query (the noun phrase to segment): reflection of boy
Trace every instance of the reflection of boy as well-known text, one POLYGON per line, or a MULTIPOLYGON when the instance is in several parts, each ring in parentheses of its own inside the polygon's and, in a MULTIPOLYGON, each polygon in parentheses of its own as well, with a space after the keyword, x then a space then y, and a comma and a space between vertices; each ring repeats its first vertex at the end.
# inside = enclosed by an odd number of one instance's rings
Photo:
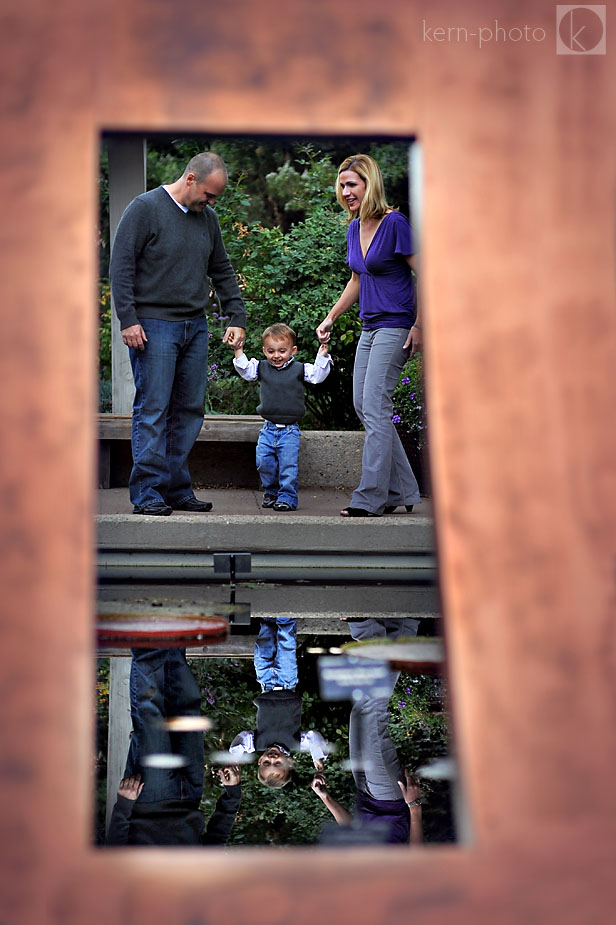
POLYGON ((327 754, 325 739, 316 731, 300 733, 301 719, 301 695, 294 690, 298 682, 296 650, 296 619, 280 617, 275 619, 263 619, 254 650, 254 663, 256 673, 262 692, 254 701, 257 708, 257 728, 255 732, 242 731, 234 739, 229 750, 233 755, 245 752, 263 751, 258 760, 258 778, 265 786, 277 789, 290 783, 293 765, 292 751, 311 751, 316 770, 323 771, 323 760, 327 754))
POLYGON ((327 753, 327 745, 322 735, 314 730, 301 732, 301 695, 293 690, 273 689, 265 690, 254 699, 257 708, 255 732, 242 731, 234 739, 229 749, 232 755, 261 752, 258 762, 258 778, 263 785, 276 790, 285 786, 291 781, 293 765, 292 751, 310 751, 316 771, 322 771, 327 753))
POLYGON ((298 683, 296 645, 297 620, 290 618, 281 617, 274 619, 263 619, 254 649, 254 663, 257 679, 263 691, 278 689, 294 690, 298 683))
POLYGON ((245 380, 260 382, 260 403, 256 411, 266 420, 259 434, 256 453, 257 467, 264 492, 262 506, 282 512, 298 509, 298 465, 300 438, 299 422, 305 413, 304 382, 319 384, 328 376, 331 361, 326 343, 320 347, 314 364, 297 363, 294 358, 297 351, 295 332, 287 325, 279 323, 269 326, 262 335, 265 360, 248 359, 241 348, 235 348, 234 367, 245 380))

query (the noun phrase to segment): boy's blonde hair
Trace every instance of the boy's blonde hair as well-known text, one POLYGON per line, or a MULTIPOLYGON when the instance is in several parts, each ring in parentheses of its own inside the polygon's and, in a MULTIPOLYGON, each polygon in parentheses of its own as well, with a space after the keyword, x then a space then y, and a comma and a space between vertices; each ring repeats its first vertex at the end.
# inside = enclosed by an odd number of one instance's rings
POLYGON ((296 345, 296 332, 290 327, 283 323, 275 323, 266 328, 263 332, 262 337, 262 342, 265 343, 266 338, 271 337, 278 340, 285 339, 289 339, 293 347, 296 345))
POLYGON ((271 789, 281 789, 291 781, 293 768, 291 766, 284 768, 279 768, 263 767, 259 766, 257 775, 260 782, 265 786, 271 789))
POLYGON ((382 218, 390 208, 386 201, 383 180, 381 171, 375 160, 366 154, 356 154, 346 158, 339 167, 335 187, 337 200, 347 213, 349 222, 359 216, 360 221, 382 218), (352 212, 342 194, 339 178, 341 173, 348 170, 356 172, 366 185, 366 191, 362 202, 359 211, 352 212))

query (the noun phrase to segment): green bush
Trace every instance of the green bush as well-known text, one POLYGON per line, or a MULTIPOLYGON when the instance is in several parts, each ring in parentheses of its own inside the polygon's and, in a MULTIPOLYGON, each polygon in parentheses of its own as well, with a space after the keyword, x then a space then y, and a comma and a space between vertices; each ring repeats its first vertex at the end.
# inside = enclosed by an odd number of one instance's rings
POLYGON ((400 379, 393 396, 394 411, 392 421, 398 426, 399 430, 411 436, 413 442, 418 450, 423 449, 427 442, 427 429, 424 390, 423 362, 421 353, 416 353, 404 366, 400 379))

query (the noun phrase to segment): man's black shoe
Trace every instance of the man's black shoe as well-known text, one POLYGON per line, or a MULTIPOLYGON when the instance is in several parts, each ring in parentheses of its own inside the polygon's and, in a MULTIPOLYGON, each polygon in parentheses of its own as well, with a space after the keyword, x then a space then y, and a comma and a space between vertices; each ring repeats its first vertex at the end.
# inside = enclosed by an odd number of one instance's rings
POLYGON ((172 512, 172 508, 163 502, 154 502, 141 506, 135 506, 133 509, 133 514, 141 514, 155 516, 169 516, 172 512))
POLYGON ((201 501, 194 497, 188 499, 180 504, 174 505, 173 509, 175 510, 196 513, 203 513, 211 511, 213 506, 211 502, 201 501))

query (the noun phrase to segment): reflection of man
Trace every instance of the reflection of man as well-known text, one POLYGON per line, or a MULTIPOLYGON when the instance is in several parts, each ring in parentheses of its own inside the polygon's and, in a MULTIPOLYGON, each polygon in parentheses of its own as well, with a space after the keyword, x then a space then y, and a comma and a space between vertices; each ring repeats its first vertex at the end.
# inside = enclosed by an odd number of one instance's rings
POLYGON ((204 818, 197 804, 189 807, 186 801, 169 801, 154 805, 137 803, 144 786, 139 774, 123 778, 119 785, 117 802, 114 808, 106 840, 106 845, 119 847, 126 845, 224 845, 227 841, 241 801, 241 769, 237 766, 228 766, 217 770, 218 778, 224 789, 216 804, 215 809, 204 830, 204 818))
POLYGON ((111 257, 110 274, 115 308, 121 325, 123 342, 129 347, 136 392, 134 401, 132 435, 133 467, 130 479, 130 496, 136 513, 167 515, 173 510, 209 512, 212 503, 195 499, 187 459, 201 428, 207 376, 208 330, 204 311, 209 300, 210 278, 230 324, 222 340, 237 348, 245 339, 245 310, 237 282, 223 244, 217 217, 211 206, 226 187, 227 173, 223 160, 213 152, 193 156, 179 180, 140 195, 129 204, 119 224, 111 257))
POLYGON ((193 845, 201 843, 226 843, 241 800, 240 770, 231 766, 219 772, 219 778, 225 789, 204 834, 204 821, 200 806, 203 788, 204 746, 202 731, 172 731, 166 721, 174 717, 200 717, 201 709, 200 689, 186 661, 185 649, 133 649, 130 678, 130 697, 133 728, 124 775, 120 784, 106 839, 107 845, 193 845))
MULTIPOLYGON (((355 826, 378 834, 376 839, 392 843, 422 842, 421 804, 419 787, 407 771, 403 769, 388 731, 389 719, 389 701, 400 673, 390 670, 387 682, 388 693, 380 697, 365 696, 355 702, 352 708, 349 726, 349 753, 356 789, 355 812, 353 816, 330 795, 323 774, 316 774, 311 787, 340 825, 349 825, 353 822, 355 826)), ((387 637, 395 640, 402 636, 416 636, 419 621, 412 619, 371 619, 348 622, 355 641, 387 637)))

